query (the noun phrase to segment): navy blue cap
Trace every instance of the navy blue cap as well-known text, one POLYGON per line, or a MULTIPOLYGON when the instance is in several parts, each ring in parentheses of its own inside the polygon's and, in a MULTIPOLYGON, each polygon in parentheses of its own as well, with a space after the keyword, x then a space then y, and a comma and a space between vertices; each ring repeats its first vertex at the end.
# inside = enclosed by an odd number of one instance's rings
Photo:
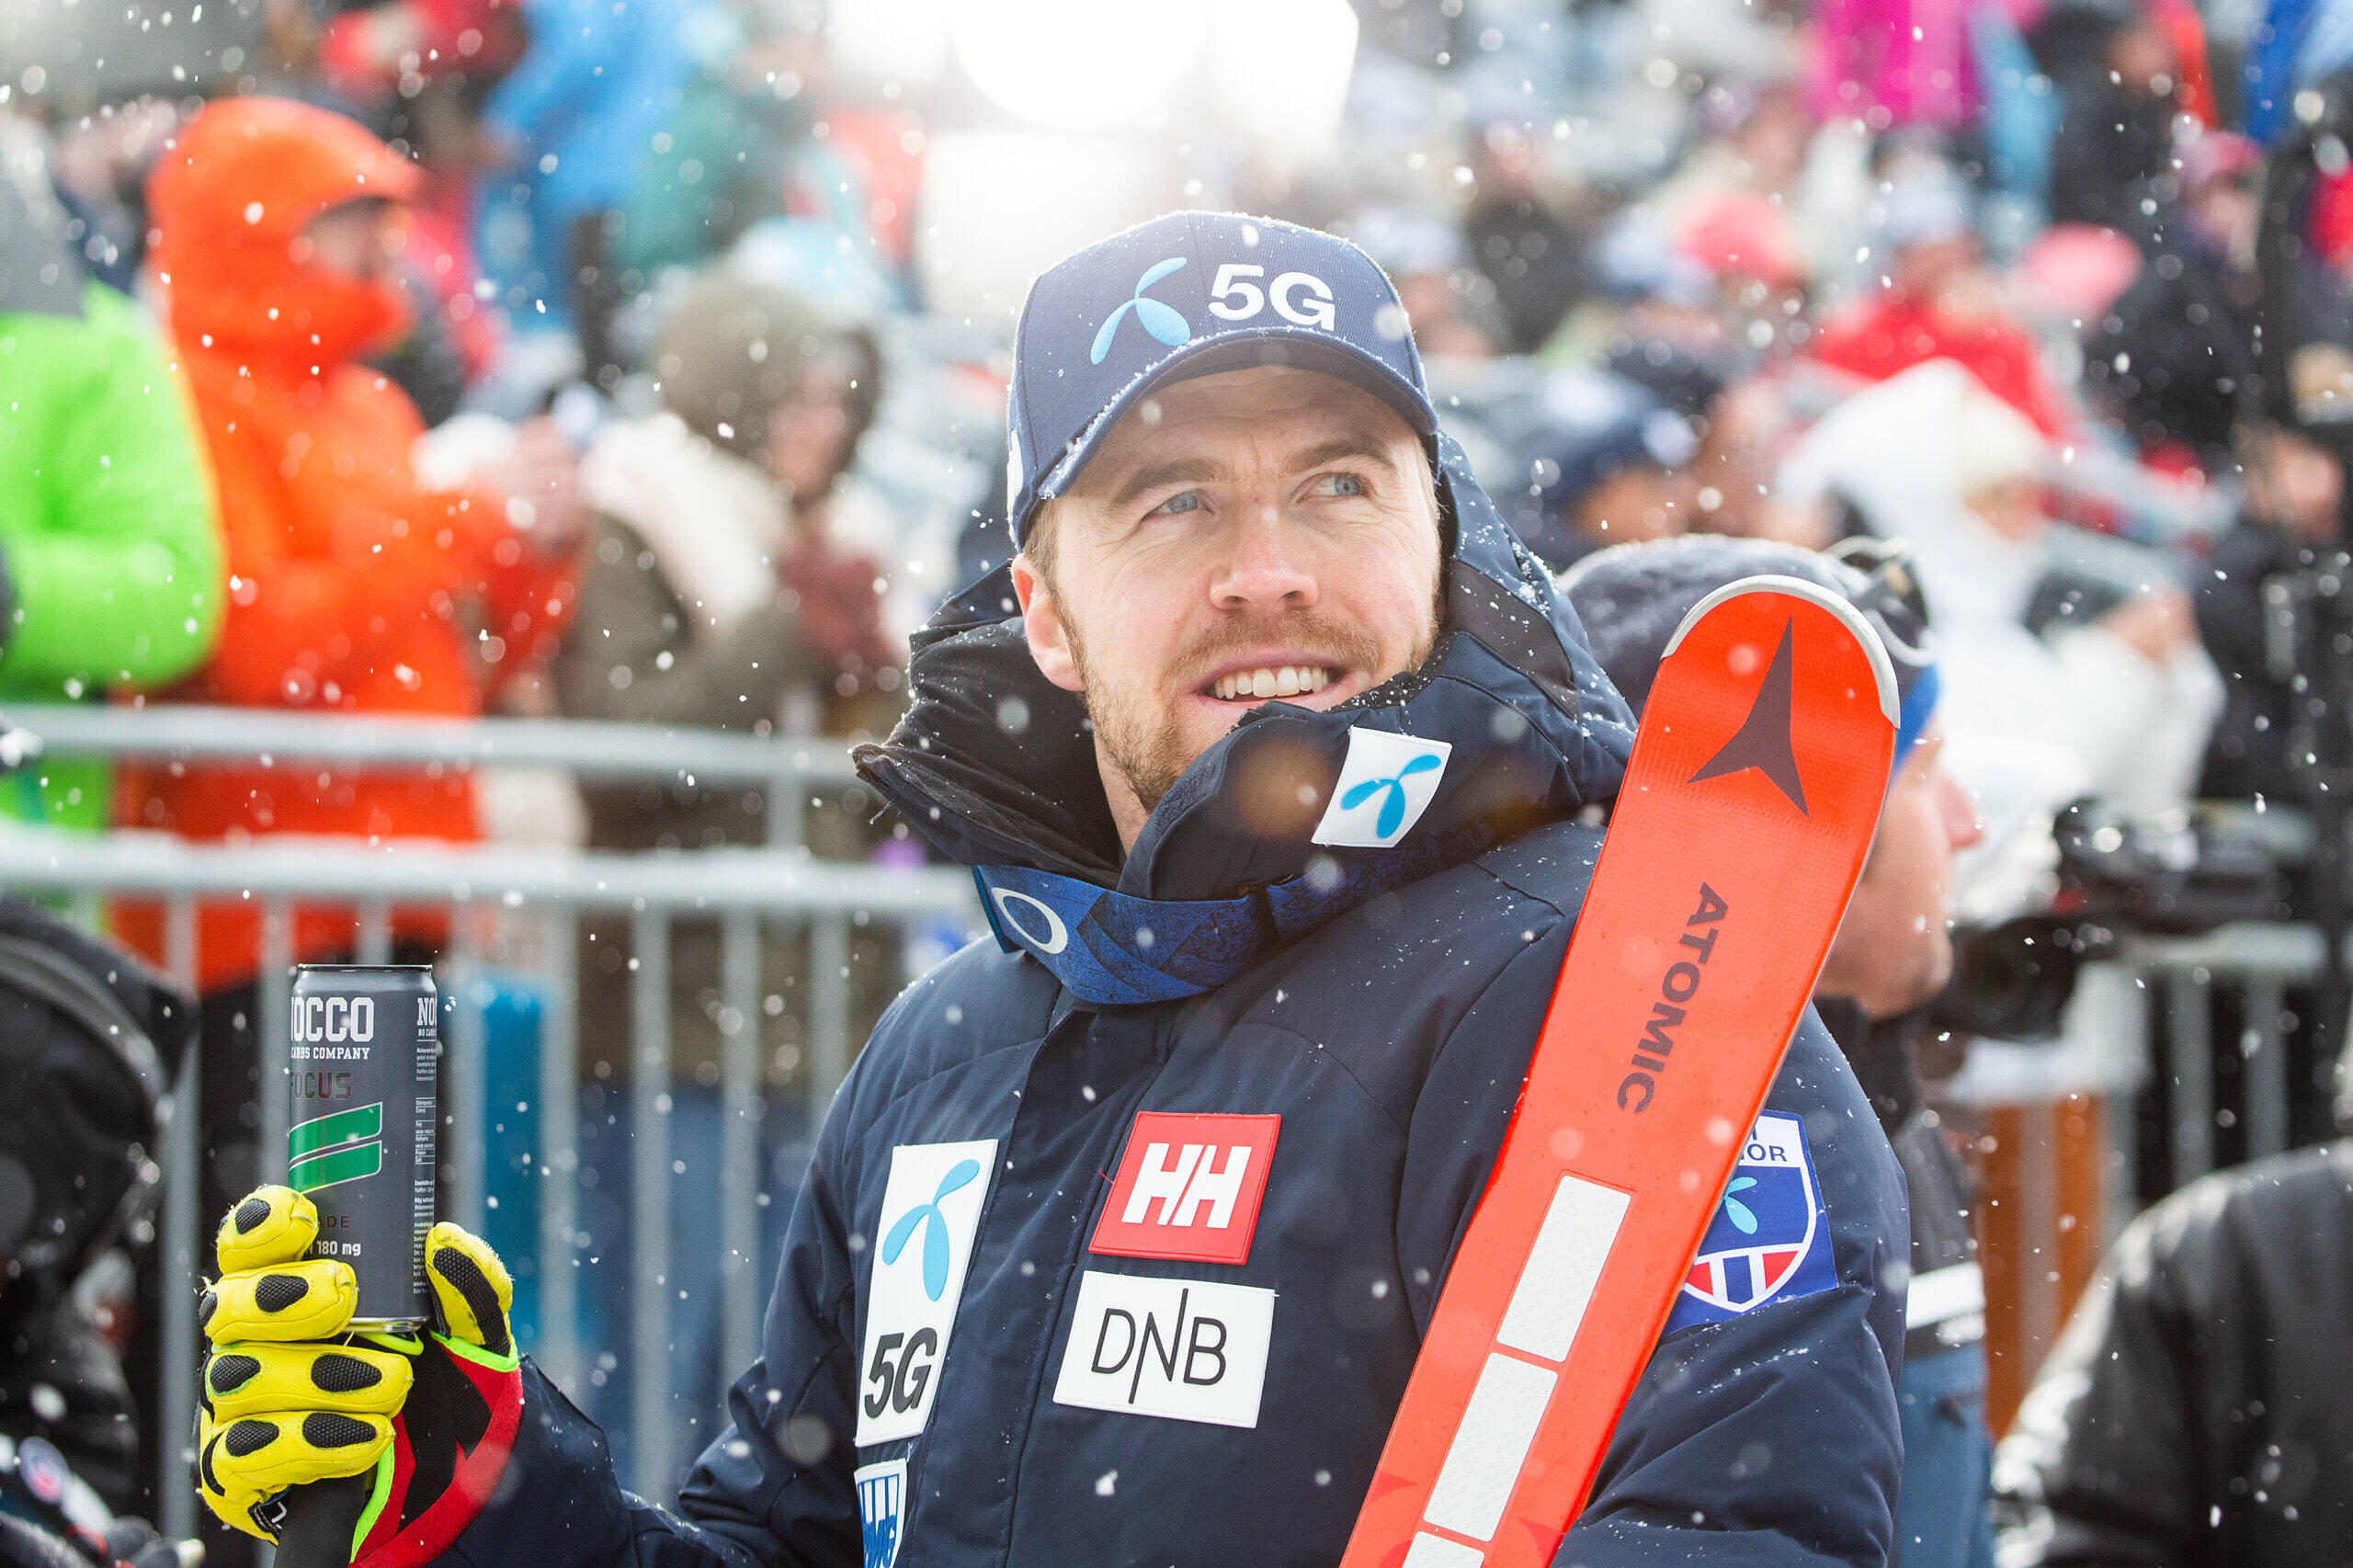
POLYGON ((1277 220, 1193 210, 1157 218, 1077 252, 1037 278, 1019 314, 1009 400, 1011 529, 1017 544, 1038 503, 1064 492, 1124 412, 1153 389, 1175 381, 1265 364, 1288 364, 1335 375, 1383 398, 1422 436, 1434 436, 1438 426, 1403 307, 1388 278, 1363 251, 1332 235, 1277 220))

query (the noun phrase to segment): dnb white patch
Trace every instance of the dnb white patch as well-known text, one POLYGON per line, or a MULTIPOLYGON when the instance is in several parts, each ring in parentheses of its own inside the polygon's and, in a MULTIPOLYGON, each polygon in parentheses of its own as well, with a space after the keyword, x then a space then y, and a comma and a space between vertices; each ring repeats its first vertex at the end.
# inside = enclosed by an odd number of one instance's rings
POLYGON ((901 1542, 905 1508, 907 1460, 901 1458, 858 1468, 853 1474, 860 1512, 864 1568, 893 1568, 901 1542))
POLYGON ((1332 846, 1388 847, 1397 843, 1414 827, 1434 797, 1451 751, 1449 743, 1354 726, 1348 732, 1348 750, 1331 799, 1311 838, 1314 843, 1332 846))
POLYGON ((1091 1270, 1084 1273, 1053 1400, 1064 1405, 1248 1428, 1256 1426, 1261 1400, 1276 1293, 1267 1289, 1179 1278, 1143 1278, 1091 1270))
POLYGON ((995 1162, 995 1140, 900 1146, 894 1148, 877 1227, 872 1233, 856 1444, 861 1447, 918 1436, 928 1421, 995 1162))

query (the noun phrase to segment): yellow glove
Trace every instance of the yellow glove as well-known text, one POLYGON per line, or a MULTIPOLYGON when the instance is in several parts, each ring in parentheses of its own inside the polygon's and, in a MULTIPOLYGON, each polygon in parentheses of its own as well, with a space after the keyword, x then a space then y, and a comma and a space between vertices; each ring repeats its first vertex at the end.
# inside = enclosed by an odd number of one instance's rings
MULTIPOLYGON (((363 1536, 384 1511, 395 1425, 415 1382, 420 1358, 449 1350, 492 1375, 513 1376, 517 1362, 506 1318, 513 1290, 504 1268, 489 1247, 457 1226, 438 1223, 427 1235, 427 1272, 449 1333, 421 1336, 349 1332, 358 1290, 351 1268, 341 1261, 307 1257, 319 1226, 312 1200, 286 1187, 256 1188, 224 1219, 216 1244, 222 1276, 201 1297, 199 1321, 212 1346, 202 1371, 197 1439, 199 1493, 224 1524, 266 1540, 276 1540, 274 1499, 289 1486, 378 1471, 378 1494, 363 1521, 363 1536)), ((405 1508, 386 1524, 404 1522, 419 1510, 405 1508)), ((423 1437, 414 1421, 406 1424, 413 1445, 423 1437)))

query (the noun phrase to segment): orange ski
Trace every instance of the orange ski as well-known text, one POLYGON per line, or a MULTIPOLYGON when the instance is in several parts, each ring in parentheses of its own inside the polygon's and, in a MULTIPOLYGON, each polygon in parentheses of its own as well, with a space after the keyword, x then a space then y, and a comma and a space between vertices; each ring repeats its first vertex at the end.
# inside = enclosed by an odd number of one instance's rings
POLYGON ((1762 576, 1728 585, 1697 606, 1671 642, 1649 697, 1623 788, 1494 1174, 1455 1259, 1344 1558, 1345 1568, 1545 1568, 1583 1505, 1622 1407, 1649 1358, 1815 983, 1870 843, 1889 778, 1898 710, 1893 669, 1875 632, 1840 597, 1798 579, 1762 576))

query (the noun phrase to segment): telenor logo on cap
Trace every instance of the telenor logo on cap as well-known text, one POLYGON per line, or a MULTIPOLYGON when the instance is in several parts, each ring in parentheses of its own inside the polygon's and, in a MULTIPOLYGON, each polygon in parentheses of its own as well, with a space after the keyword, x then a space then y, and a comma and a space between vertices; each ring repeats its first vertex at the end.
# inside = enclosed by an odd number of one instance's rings
POLYGON ((1144 290, 1187 265, 1186 258, 1180 256, 1158 260, 1140 277, 1129 300, 1120 303, 1100 324, 1092 344, 1090 364, 1101 365, 1116 338, 1119 327, 1131 309, 1150 335, 1164 345, 1173 347, 1184 346, 1192 336, 1190 325, 1180 312, 1163 301, 1147 297, 1144 290))

